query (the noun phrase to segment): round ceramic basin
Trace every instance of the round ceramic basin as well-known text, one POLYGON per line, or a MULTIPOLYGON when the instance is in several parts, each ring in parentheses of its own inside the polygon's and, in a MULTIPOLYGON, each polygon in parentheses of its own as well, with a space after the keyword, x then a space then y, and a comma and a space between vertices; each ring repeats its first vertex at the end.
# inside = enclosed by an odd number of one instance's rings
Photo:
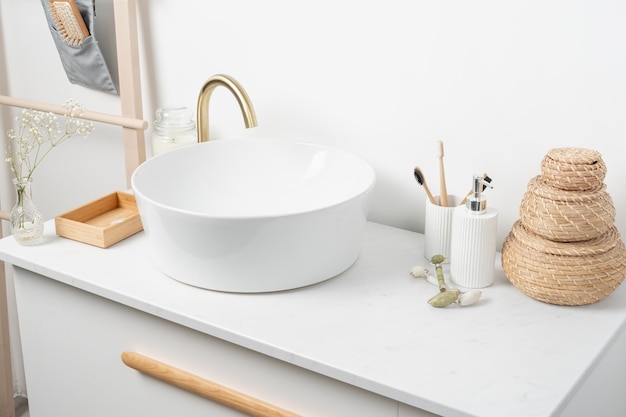
POLYGON ((266 292, 293 289, 317 283, 336 276, 350 267, 359 256, 362 231, 366 221, 370 195, 375 183, 375 173, 370 165, 355 155, 336 149, 309 143, 269 139, 250 138, 217 140, 174 150, 147 160, 134 173, 131 181, 154 263, 158 269, 174 279, 201 288, 231 292, 266 292))

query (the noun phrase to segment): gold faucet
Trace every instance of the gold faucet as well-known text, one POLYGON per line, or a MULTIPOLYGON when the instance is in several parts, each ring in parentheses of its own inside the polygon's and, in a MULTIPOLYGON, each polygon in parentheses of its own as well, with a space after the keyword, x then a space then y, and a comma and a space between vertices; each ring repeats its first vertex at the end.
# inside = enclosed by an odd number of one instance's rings
POLYGON ((251 102, 245 90, 236 80, 229 76, 224 74, 217 74, 210 77, 205 83, 200 92, 198 99, 197 111, 198 127, 198 142, 207 142, 209 139, 209 129, 208 114, 210 97, 214 89, 219 86, 225 87, 234 95, 238 102, 243 116, 246 128, 257 127, 256 115, 251 102))

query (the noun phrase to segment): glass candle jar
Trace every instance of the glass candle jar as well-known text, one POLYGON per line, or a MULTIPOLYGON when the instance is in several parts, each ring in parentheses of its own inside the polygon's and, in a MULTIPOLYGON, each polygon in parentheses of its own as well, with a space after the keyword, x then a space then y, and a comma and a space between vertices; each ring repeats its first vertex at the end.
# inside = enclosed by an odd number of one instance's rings
POLYGON ((195 122, 192 118, 192 113, 187 107, 162 107, 156 110, 156 119, 154 123, 152 135, 152 150, 153 156, 160 154, 173 149, 197 143, 197 135, 195 122))

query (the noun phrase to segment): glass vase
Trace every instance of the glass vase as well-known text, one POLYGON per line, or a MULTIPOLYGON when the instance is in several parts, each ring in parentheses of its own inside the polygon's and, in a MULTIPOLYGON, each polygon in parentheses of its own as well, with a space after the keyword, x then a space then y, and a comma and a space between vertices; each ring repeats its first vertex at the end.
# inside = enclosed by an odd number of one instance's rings
POLYGON ((10 229, 13 236, 17 242, 23 245, 34 245, 42 241, 44 221, 41 213, 34 204, 31 197, 31 181, 28 179, 14 179, 13 182, 15 184, 17 193, 17 200, 11 211, 10 218, 10 229))

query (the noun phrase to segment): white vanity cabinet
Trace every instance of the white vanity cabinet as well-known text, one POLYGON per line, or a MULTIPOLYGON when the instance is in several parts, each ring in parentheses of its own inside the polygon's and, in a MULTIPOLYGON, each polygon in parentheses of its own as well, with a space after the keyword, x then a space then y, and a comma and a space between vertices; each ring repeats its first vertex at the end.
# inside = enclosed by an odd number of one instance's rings
POLYGON ((16 282, 21 301, 19 309, 25 361, 27 367, 31 417, 63 416, 68 417, 150 416, 157 417, 210 415, 216 417, 242 416, 238 412, 140 373, 123 364, 120 358, 123 351, 138 352, 304 416, 337 417, 353 416, 368 417, 396 417, 397 402, 314 373, 136 310, 22 269, 15 269, 16 282))
POLYGON ((626 416, 626 354, 626 289, 622 287, 602 302, 582 307, 553 306, 530 299, 510 285, 499 268, 495 284, 486 289, 478 305, 435 309, 426 302, 438 290, 425 280, 410 277, 409 269, 422 264, 422 235, 372 223, 367 225, 360 258, 348 271, 328 281, 305 288, 278 293, 258 294, 229 294, 194 288, 166 277, 152 266, 144 234, 140 233, 104 250, 55 236, 53 223, 47 222, 44 244, 23 248, 11 238, 0 240, 0 258, 13 266, 31 417, 240 416, 244 414, 129 368, 121 361, 122 352, 136 352, 305 417, 581 417, 593 414, 605 417, 626 416))

